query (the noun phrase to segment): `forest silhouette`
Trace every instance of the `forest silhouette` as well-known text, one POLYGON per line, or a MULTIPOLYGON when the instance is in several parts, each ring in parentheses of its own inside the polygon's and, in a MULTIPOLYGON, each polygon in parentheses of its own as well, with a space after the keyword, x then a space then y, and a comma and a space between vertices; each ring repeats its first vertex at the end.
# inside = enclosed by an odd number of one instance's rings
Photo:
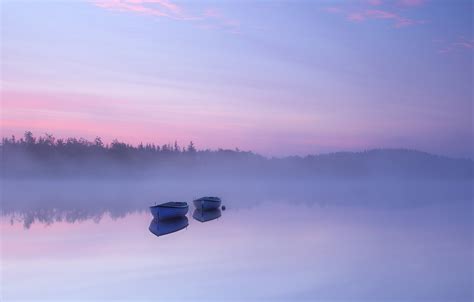
POLYGON ((198 150, 192 141, 184 148, 177 143, 158 145, 152 143, 133 145, 116 140, 106 145, 99 136, 93 142, 83 138, 56 138, 50 134, 36 137, 28 130, 21 139, 14 137, 2 138, 1 149, 2 178, 57 177, 142 177, 161 176, 173 178, 200 177, 214 178, 229 177, 250 177, 291 178, 296 179, 300 177, 390 177, 452 178, 459 179, 473 178, 473 161, 469 159, 456 159, 408 149, 376 149, 359 152, 340 152, 316 155, 270 158, 248 151, 223 149, 211 150, 198 150))

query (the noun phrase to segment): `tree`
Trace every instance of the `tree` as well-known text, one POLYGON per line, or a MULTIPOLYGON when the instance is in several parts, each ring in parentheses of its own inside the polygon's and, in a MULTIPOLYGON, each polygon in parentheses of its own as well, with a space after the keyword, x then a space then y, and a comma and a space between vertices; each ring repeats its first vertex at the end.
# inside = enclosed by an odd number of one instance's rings
POLYGON ((95 146, 98 147, 102 148, 104 145, 100 137, 96 137, 95 140, 95 146))
POLYGON ((178 144, 176 140, 174 143, 174 146, 173 151, 178 153, 179 151, 180 153, 180 149, 178 144))
POLYGON ((191 153, 195 153, 197 151, 194 145, 193 141, 190 141, 190 142, 187 148, 187 152, 191 153))
POLYGON ((33 135, 31 131, 26 131, 24 134, 24 139, 26 143, 26 144, 31 145, 35 144, 36 140, 33 135))
POLYGON ((49 146, 54 146, 55 142, 55 137, 51 134, 45 133, 44 143, 49 146))

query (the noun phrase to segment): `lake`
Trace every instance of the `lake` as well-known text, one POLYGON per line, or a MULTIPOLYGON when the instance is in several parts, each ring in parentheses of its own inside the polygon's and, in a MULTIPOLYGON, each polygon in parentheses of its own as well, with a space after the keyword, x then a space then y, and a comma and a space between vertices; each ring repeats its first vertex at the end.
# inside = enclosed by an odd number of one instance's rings
POLYGON ((256 301, 269 300, 288 301, 303 300, 336 301, 471 301, 473 297, 473 215, 471 183, 411 185, 391 184, 380 185, 354 183, 294 186, 283 188, 279 185, 242 187, 237 184, 187 185, 182 189, 178 184, 155 186, 150 183, 60 182, 4 182, 1 227, 1 301, 22 300, 59 300, 63 301, 142 300, 235 300, 256 301), (211 190, 221 196, 227 208, 203 223, 194 218, 191 202, 187 226, 176 232, 158 237, 150 231, 152 217, 147 208, 154 201, 168 201, 174 196, 180 201, 188 201, 211 190))

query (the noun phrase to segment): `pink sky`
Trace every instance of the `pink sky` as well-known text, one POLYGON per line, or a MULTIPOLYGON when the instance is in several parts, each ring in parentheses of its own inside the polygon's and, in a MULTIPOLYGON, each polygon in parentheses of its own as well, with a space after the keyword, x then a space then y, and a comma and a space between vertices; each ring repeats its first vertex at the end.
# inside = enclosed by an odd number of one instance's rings
POLYGON ((83 137, 92 141, 98 135, 108 142, 116 138, 134 144, 149 142, 162 145, 176 140, 183 146, 192 140, 200 148, 238 148, 276 156, 377 148, 408 148, 456 156, 469 156, 472 152, 472 50, 472 16, 467 2, 454 6, 439 2, 416 0, 364 0, 333 3, 305 2, 295 7, 289 4, 257 3, 248 6, 233 2, 217 3, 177 2, 169 0, 96 0, 66 5, 60 2, 42 3, 8 2, 2 8, 9 13, 2 20, 1 100, 3 136, 20 135, 29 130, 38 136, 48 132, 58 137, 83 137))

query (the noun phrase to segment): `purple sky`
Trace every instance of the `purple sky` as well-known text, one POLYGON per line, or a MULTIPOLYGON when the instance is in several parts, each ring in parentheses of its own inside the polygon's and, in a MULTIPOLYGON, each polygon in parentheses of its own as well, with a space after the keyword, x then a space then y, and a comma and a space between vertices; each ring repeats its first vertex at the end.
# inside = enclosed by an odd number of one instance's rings
POLYGON ((99 135, 109 142, 114 138, 133 143, 145 142, 166 143, 176 140, 184 145, 192 139, 199 148, 238 148, 276 156, 386 147, 402 147, 455 156, 472 157, 473 135, 473 51, 473 1, 383 0, 339 1, 233 1, 93 0, 89 1, 3 1, 1 24, 1 84, 2 136, 21 135, 27 129, 38 135, 48 132, 60 137, 79 136, 91 139, 99 135))

